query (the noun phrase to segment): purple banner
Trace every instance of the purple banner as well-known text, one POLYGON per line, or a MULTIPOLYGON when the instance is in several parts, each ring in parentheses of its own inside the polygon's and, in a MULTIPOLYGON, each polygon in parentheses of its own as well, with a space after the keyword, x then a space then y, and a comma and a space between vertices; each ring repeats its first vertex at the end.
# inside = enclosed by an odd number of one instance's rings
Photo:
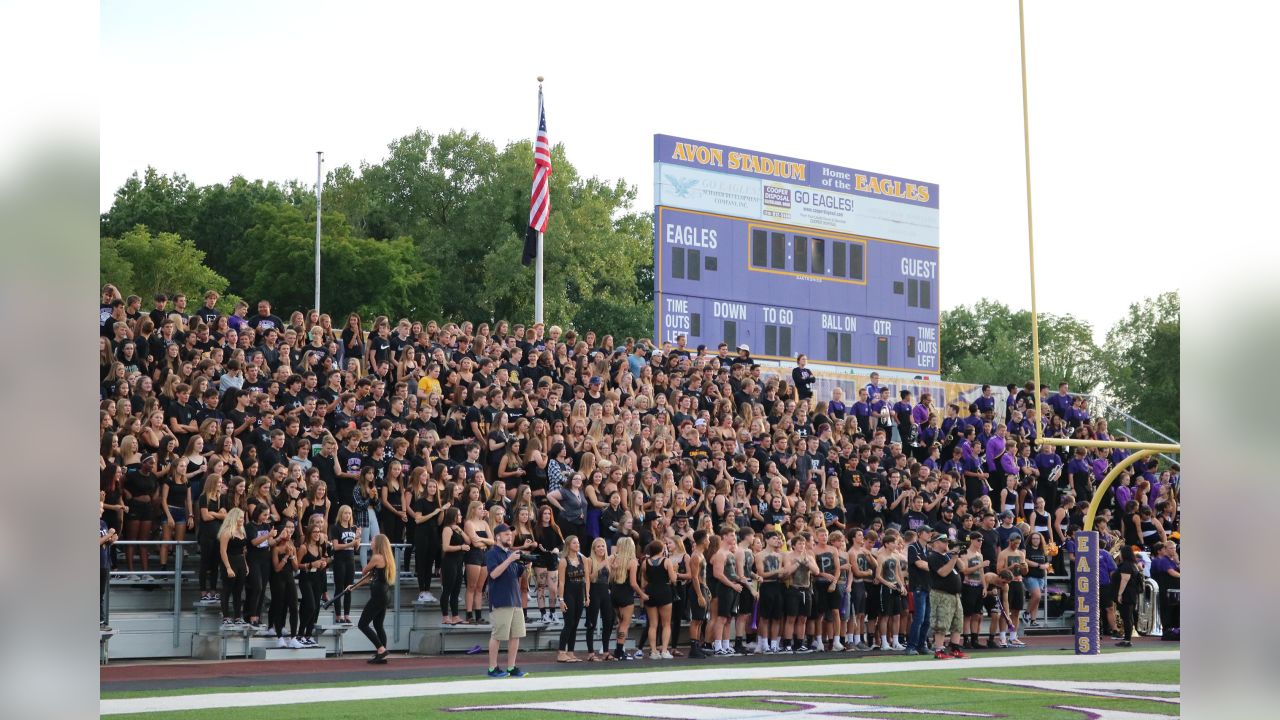
POLYGON ((1074 536, 1075 550, 1072 562, 1074 609, 1074 646, 1076 655, 1094 655, 1099 653, 1100 633, 1099 629, 1100 617, 1099 607, 1100 593, 1098 564, 1099 552, 1099 533, 1092 531, 1079 531, 1074 536))
POLYGON ((675 164, 717 172, 783 182, 935 209, 939 207, 939 190, 937 184, 773 154, 760 152, 724 145, 664 135, 654 135, 654 162, 675 164))

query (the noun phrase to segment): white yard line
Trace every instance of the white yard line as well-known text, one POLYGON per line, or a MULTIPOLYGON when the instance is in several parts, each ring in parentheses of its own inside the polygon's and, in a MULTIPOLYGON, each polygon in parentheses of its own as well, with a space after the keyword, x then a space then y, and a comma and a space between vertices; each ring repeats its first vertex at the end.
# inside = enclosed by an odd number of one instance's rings
POLYGON ((703 667, 635 673, 614 673, 498 679, 439 681, 407 684, 374 684, 357 687, 313 688, 233 693, 215 693, 100 700, 100 714, 104 715, 280 705, 474 694, 484 694, 655 685, 682 682, 779 679, 861 675, 901 672, 916 672, 928 669, 968 669, 1063 665, 1124 663, 1148 661, 1179 660, 1179 651, 1141 651, 1092 656, 1003 655, 933 663, 923 662, 861 662, 818 664, 796 663, 778 666, 703 667))

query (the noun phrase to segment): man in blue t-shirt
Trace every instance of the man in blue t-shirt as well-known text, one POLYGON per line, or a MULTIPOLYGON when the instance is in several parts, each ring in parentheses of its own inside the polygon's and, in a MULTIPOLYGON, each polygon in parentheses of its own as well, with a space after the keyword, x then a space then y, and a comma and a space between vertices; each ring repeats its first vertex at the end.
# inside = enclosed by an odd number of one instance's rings
POLYGON ((515 664, 521 639, 527 634, 520 600, 519 577, 524 573, 524 565, 519 562, 520 552, 512 547, 513 531, 505 524, 499 524, 494 529, 495 545, 486 552, 485 561, 489 579, 488 589, 491 609, 492 634, 489 643, 489 677, 523 677, 526 673, 515 664), (498 667, 499 646, 502 641, 508 641, 508 666, 504 671, 498 667))

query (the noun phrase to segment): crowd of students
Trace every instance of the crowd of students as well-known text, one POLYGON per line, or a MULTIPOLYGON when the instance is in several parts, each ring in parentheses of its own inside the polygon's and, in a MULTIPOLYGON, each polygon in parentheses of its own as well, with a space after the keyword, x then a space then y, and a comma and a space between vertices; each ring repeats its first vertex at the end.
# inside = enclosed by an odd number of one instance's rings
MULTIPOLYGON (((540 325, 418 322, 348 315, 338 328, 327 314, 294 312, 286 323, 266 300, 224 316, 212 291, 193 312, 182 297, 155 296, 151 311, 107 285, 100 306, 102 582, 148 583, 153 568, 170 571, 174 553, 115 541, 197 539, 201 601, 221 603, 225 624, 268 625, 286 648, 313 645, 324 599, 371 575, 416 575, 420 602, 439 602, 444 625, 488 623, 487 553, 507 531, 519 562, 520 615, 562 626, 558 660, 575 663, 578 629, 585 626, 587 661, 691 656, 881 650, 955 657, 974 647, 1018 647, 1024 628, 1038 626, 1048 576, 1066 574, 1070 542, 1098 482, 1125 452, 1036 446, 1038 436, 1108 439, 1107 421, 1090 417, 1087 398, 1031 385, 1011 386, 1003 408, 988 386, 971 404, 941 406, 879 380, 820 399, 803 354, 789 377, 754 364, 748 347, 689 348, 683 339, 661 345, 540 325), (645 620, 640 643, 627 647, 634 614, 645 620)), ((1139 461, 1104 496, 1097 529, 1121 562, 1106 597, 1120 610, 1108 622, 1131 636, 1138 550, 1155 554, 1162 591, 1177 588, 1178 468, 1139 461)), ((334 622, 350 622, 351 593, 333 603, 334 622)), ((361 625, 385 659, 385 642, 371 617, 361 625)))

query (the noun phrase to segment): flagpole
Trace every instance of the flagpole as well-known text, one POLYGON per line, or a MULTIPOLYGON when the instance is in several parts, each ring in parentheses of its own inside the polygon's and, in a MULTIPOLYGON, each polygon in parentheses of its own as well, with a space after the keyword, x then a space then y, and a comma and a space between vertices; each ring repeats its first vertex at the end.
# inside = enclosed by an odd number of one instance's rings
POLYGON ((321 208, 323 151, 317 151, 317 175, 316 198, 317 205, 316 216, 316 232, 314 252, 314 307, 318 313, 321 306, 320 302, 321 298, 321 208))
MULTIPOLYGON (((534 323, 544 323, 544 233, 538 232, 535 265, 535 296, 534 323)), ((538 75, 539 91, 539 98, 541 102, 543 77, 538 75)))

